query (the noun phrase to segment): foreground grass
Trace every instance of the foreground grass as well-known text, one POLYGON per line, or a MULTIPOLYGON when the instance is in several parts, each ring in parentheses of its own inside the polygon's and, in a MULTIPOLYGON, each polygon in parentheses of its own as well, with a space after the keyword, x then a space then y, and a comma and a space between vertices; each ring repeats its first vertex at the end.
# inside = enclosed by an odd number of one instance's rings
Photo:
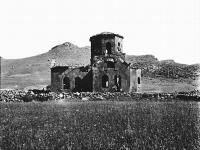
POLYGON ((167 103, 155 102, 77 102, 68 102, 58 101, 56 102, 51 102, 39 103, 34 102, 28 103, 0 103, 0 149, 75 149, 137 149, 199 149, 199 121, 198 117, 199 109, 198 103, 171 102, 167 103))

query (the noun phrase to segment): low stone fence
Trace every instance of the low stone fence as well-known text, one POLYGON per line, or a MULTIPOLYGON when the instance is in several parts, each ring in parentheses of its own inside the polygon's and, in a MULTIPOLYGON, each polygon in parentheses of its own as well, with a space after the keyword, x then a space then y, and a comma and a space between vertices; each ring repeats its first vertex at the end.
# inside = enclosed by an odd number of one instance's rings
POLYGON ((52 94, 50 93, 42 93, 36 94, 31 91, 14 90, 2 90, 4 91, 0 91, 0 101, 7 102, 30 102, 34 100, 37 101, 46 101, 52 99, 52 94))
POLYGON ((48 91, 40 91, 34 92, 34 90, 25 91, 15 90, 3 90, 5 91, 0 91, 0 101, 7 102, 24 102, 39 101, 58 100, 62 99, 74 101, 76 100, 85 101, 100 101, 104 100, 115 101, 132 101, 130 100, 138 101, 142 101, 140 100, 147 101, 168 101, 181 100, 185 100, 200 101, 200 91, 196 90, 188 92, 182 92, 176 93, 178 92, 170 93, 136 93, 116 92, 113 93, 109 92, 104 93, 98 92, 79 92, 71 93, 73 92, 65 93, 56 93, 48 91))

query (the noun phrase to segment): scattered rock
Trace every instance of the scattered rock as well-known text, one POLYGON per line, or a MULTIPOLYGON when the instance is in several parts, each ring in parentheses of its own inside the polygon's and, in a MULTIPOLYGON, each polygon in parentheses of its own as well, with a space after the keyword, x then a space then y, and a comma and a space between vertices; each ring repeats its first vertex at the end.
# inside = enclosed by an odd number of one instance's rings
POLYGON ((89 97, 84 97, 83 96, 82 101, 87 101, 91 98, 89 97))
POLYGON ((119 101, 142 101, 140 100, 149 101, 162 101, 177 100, 200 101, 200 91, 196 90, 188 92, 182 92, 176 93, 178 92, 170 93, 136 93, 116 92, 113 93, 109 92, 102 93, 100 92, 75 92, 77 93, 67 92, 57 93, 44 91, 36 92, 27 91, 11 90, 1 90, 0 93, 0 101, 5 102, 21 102, 42 101, 66 99, 71 100, 94 101, 110 100, 119 101))

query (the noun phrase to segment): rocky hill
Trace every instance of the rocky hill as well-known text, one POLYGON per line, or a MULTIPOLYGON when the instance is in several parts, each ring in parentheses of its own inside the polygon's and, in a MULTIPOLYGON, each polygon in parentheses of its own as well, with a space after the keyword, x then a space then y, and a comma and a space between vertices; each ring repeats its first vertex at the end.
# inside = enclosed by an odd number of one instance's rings
POLYGON ((200 64, 197 64, 189 65, 177 63, 173 60, 166 60, 158 61, 158 59, 154 57, 156 56, 150 55, 136 56, 128 55, 126 58, 129 63, 130 63, 137 68, 141 68, 142 70, 142 75, 148 77, 153 77, 153 78, 157 77, 170 78, 174 79, 183 78, 190 78, 195 79, 197 78, 200 71, 200 64))
MULTIPOLYGON (((50 84, 50 64, 53 59, 56 63, 69 65, 74 65, 79 64, 86 65, 90 63, 90 47, 83 47, 81 48, 69 42, 67 42, 60 45, 57 45, 47 52, 36 56, 20 59, 2 59, 1 65, 2 88, 18 88, 18 89, 39 87, 43 87, 50 84)), ((200 70, 200 64, 192 65, 179 64, 171 60, 159 61, 155 56, 151 55, 134 56, 134 55, 126 55, 126 61, 132 64, 134 67, 142 69, 142 75, 145 77, 150 77, 157 78, 155 77, 172 78, 196 78, 198 70, 200 70)))

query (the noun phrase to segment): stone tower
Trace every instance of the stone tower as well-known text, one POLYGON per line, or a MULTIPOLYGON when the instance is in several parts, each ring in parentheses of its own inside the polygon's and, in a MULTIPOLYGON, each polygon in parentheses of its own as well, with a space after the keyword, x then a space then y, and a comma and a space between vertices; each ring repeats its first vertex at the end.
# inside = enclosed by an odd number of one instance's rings
POLYGON ((91 60, 92 74, 92 78, 93 86, 92 84, 93 91, 100 91, 104 92, 111 91, 124 91, 128 92, 137 91, 137 81, 138 72, 133 70, 130 66, 130 64, 126 63, 125 58, 125 53, 123 53, 123 36, 116 34, 108 32, 104 32, 90 37, 91 47, 91 60))
POLYGON ((112 57, 115 56, 119 57, 123 60, 125 60, 125 54, 123 52, 123 36, 116 34, 108 32, 103 32, 103 33, 95 35, 90 38, 91 46, 91 64, 94 64, 95 60, 95 58, 98 58, 108 56, 112 57))

